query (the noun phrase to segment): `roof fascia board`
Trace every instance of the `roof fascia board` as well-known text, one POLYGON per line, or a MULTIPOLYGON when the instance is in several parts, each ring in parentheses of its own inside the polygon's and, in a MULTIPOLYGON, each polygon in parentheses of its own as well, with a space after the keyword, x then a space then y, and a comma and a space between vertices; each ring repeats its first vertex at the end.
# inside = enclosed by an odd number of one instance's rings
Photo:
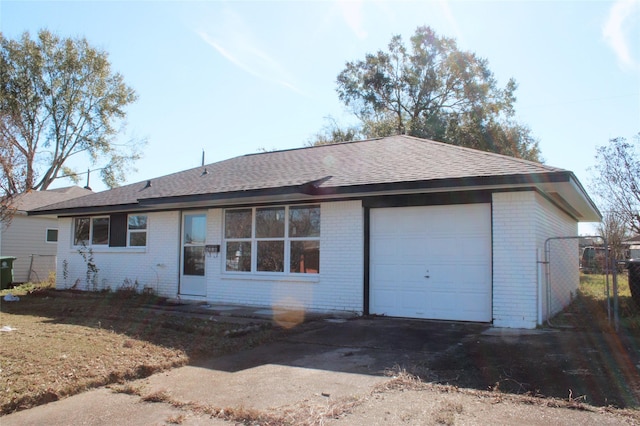
POLYGON ((115 213, 120 212, 133 212, 142 210, 142 207, 138 204, 125 204, 121 205, 113 205, 97 206, 81 207, 61 209, 33 210, 27 212, 29 216, 37 216, 52 215, 60 217, 67 216, 73 216, 93 214, 115 213))
POLYGON ((602 221, 603 216, 599 209, 595 203, 590 197, 582 185, 574 174, 570 171, 571 178, 569 182, 580 195, 584 200, 593 210, 602 221))
POLYGON ((457 188, 482 187, 501 185, 527 185, 560 182, 566 182, 570 180, 569 172, 561 172, 497 176, 459 178, 389 183, 371 184, 331 187, 318 186, 316 182, 322 184, 327 178, 314 182, 293 186, 207 194, 199 194, 170 197, 147 198, 139 200, 140 206, 156 206, 166 204, 191 203, 204 201, 208 202, 241 198, 279 196, 295 194, 302 194, 310 196, 334 196, 344 194, 363 194, 390 191, 410 191, 430 189, 438 189, 457 190, 457 188))
MULTIPOLYGON (((523 188, 544 187, 549 185, 565 183, 573 184, 585 200, 590 200, 581 186, 577 185, 573 173, 566 171, 545 173, 461 178, 408 182, 357 185, 341 187, 321 187, 328 178, 304 184, 285 187, 207 194, 198 194, 185 196, 141 199, 135 204, 84 207, 55 210, 46 209, 28 212, 32 215, 54 214, 60 216, 72 216, 121 212, 152 211, 165 211, 169 210, 243 205, 263 203, 322 202, 361 198, 371 196, 396 195, 423 193, 453 192, 483 190, 502 190, 512 188, 523 188)), ((597 212, 596 208, 591 201, 589 205, 597 212)))

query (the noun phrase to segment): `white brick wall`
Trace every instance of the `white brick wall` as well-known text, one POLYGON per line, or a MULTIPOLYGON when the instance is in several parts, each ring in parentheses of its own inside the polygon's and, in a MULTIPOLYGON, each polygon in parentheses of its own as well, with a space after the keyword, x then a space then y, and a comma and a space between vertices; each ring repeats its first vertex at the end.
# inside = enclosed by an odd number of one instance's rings
MULTIPOLYGON (((363 309, 363 251, 364 237, 362 205, 360 201, 321 203, 321 234, 320 275, 276 277, 267 275, 238 276, 224 273, 222 254, 206 256, 206 301, 269 307, 291 307, 314 311, 343 311, 361 313, 363 309)), ((145 286, 153 288, 160 295, 173 298, 178 295, 180 243, 180 212, 148 213, 148 224, 147 245, 145 249, 93 247, 94 262, 99 270, 96 279, 98 289, 109 288, 115 290, 127 280, 133 283, 138 280, 140 290, 145 286)), ((86 264, 76 248, 72 247, 72 218, 59 219, 59 234, 56 288, 71 288, 77 281, 79 289, 90 289, 86 282, 86 264)), ((207 213, 207 244, 223 244, 223 209, 210 209, 207 213)))
MULTIPOLYGON (((110 288, 114 290, 122 286, 127 279, 133 284, 137 279, 140 291, 145 286, 152 288, 160 295, 168 297, 176 297, 178 277, 180 214, 176 212, 148 213, 147 248, 122 248, 92 247, 94 263, 99 270, 96 276, 96 282, 98 289, 110 288)), ((90 289, 86 281, 87 266, 77 248, 72 247, 73 219, 63 218, 58 221, 59 231, 56 288, 71 288, 77 281, 79 289, 90 289), (67 277, 65 280, 65 260, 67 277)))
POLYGON ((535 328, 537 321, 537 291, 536 226, 531 214, 536 210, 536 201, 534 192, 509 192, 507 193, 494 193, 492 209, 493 237, 493 319, 495 327, 530 328, 535 328))
MULTIPOLYGON (((299 308, 310 311, 342 311, 363 313, 363 284, 364 228, 362 202, 350 201, 321 203, 321 237, 320 274, 307 276, 239 275, 225 273, 223 254, 206 257, 206 301, 269 307, 299 308)), ((544 257, 544 242, 549 237, 577 235, 577 223, 535 192, 494 193, 492 203, 493 265, 493 325, 499 327, 533 328, 546 318, 546 291, 543 268, 539 262, 544 257)), ((180 212, 149 213, 148 243, 146 249, 114 248, 94 248, 94 260, 99 270, 97 277, 98 288, 118 288, 127 280, 152 288, 161 296, 174 297, 178 295, 180 245, 180 212)), ((57 263, 57 288, 68 288, 79 282, 79 288, 87 288, 85 263, 72 244, 72 218, 59 219, 59 235, 57 263)), ((563 248, 562 260, 552 264, 551 308, 554 312, 566 305, 575 293, 578 281, 577 254, 577 241, 563 248)), ((223 209, 210 209, 207 213, 207 244, 223 244, 223 209)))
MULTIPOLYGON (((549 310, 552 316, 568 305, 575 295, 579 284, 579 259, 578 239, 555 239, 549 241, 550 255, 549 266, 540 265, 540 305, 539 324, 547 319, 549 310), (550 274, 545 274, 547 266, 550 274), (550 301, 550 309, 548 309, 548 301, 550 301)), ((535 216, 537 233, 536 238, 540 258, 544 260, 545 241, 549 238, 578 236, 578 223, 565 213, 561 211, 546 199, 538 194, 536 194, 537 207, 535 216)))
MULTIPOLYGON (((207 258, 207 301, 269 307, 301 308, 305 310, 325 312, 332 311, 344 311, 361 313, 363 308, 363 209, 360 201, 321 203, 321 233, 320 274, 316 276, 311 275, 307 277, 300 276, 276 277, 265 275, 242 276, 224 273, 222 256, 207 258)), ((211 209, 208 213, 208 244, 223 244, 223 214, 221 209, 211 209)))
MULTIPOLYGON (((544 244, 548 237, 577 236, 577 222, 561 211, 540 195, 532 191, 524 192, 494 193, 493 198, 493 317, 495 327, 532 328, 546 319, 546 302, 547 292, 544 267, 539 261, 544 260, 544 244)), ((554 282, 552 288, 552 309, 556 312, 568 303, 578 284, 578 272, 577 263, 578 257, 577 240, 554 244, 554 250, 563 254, 557 257, 550 267, 554 282)))

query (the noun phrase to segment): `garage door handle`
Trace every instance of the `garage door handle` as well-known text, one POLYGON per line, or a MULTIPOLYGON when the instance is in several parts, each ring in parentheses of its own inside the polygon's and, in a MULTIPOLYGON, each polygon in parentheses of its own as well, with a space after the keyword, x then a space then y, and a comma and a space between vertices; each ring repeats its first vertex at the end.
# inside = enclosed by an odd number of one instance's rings
POLYGON ((426 278, 430 278, 430 276, 428 275, 423 276, 426 278))

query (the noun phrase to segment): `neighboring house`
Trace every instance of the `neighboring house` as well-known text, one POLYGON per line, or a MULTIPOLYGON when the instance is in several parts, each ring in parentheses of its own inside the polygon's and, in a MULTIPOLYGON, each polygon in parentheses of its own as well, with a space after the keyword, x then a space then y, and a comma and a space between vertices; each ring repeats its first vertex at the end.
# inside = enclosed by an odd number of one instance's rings
POLYGON ((17 283, 31 281, 42 281, 47 279, 50 272, 55 272, 58 234, 58 221, 56 215, 34 216, 27 216, 27 211, 79 197, 92 193, 92 191, 75 186, 43 191, 32 191, 15 196, 12 203, 16 211, 10 223, 0 225, 0 256, 13 256, 17 259, 13 262, 14 276, 13 281, 17 283))
POLYGON ((628 258, 633 259, 640 259, 640 235, 637 235, 623 242, 623 244, 627 246, 628 254, 628 258))
POLYGON ((135 282, 164 296, 193 300, 314 311, 337 311, 405 317, 483 322, 496 326, 532 328, 569 303, 578 286, 578 238, 569 243, 564 256, 553 256, 550 274, 545 274, 545 241, 551 237, 577 236, 577 223, 600 221, 600 213, 572 172, 546 165, 407 136, 394 136, 364 141, 246 155, 49 206, 29 214, 57 214, 59 221, 57 288, 81 287, 114 288, 135 282), (89 262, 98 269, 87 275, 89 262))

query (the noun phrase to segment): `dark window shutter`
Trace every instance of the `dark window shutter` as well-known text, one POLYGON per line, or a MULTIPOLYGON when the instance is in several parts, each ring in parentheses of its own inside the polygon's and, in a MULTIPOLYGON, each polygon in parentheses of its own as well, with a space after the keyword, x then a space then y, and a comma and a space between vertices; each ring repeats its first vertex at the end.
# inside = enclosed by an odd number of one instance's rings
POLYGON ((109 242, 111 247, 126 247, 127 231, 127 214, 112 214, 110 217, 110 235, 109 242))

